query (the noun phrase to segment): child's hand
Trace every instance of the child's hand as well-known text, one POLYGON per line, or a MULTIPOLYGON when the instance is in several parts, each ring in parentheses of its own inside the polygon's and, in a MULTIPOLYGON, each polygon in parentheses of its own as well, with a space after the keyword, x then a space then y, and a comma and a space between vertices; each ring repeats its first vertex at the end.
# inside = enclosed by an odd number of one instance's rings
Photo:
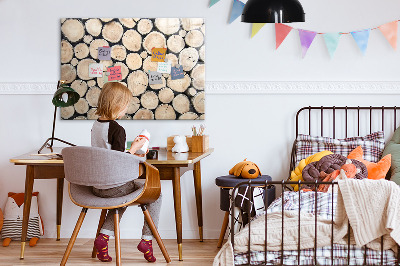
POLYGON ((135 154, 145 143, 147 140, 144 138, 142 138, 136 137, 134 141, 132 142, 131 147, 129 150, 129 151, 131 154, 135 154))
POLYGON ((148 148, 145 154, 135 154, 137 153, 133 154, 139 157, 146 157, 147 153, 148 155, 149 150, 148 148))

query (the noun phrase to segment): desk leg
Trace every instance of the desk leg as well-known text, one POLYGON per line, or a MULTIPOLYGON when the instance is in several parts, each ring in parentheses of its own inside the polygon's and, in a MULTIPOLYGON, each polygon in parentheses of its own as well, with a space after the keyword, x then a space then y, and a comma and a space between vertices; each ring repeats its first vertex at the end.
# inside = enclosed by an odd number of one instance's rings
POLYGON ((22 224, 21 243, 21 250, 20 259, 24 259, 24 254, 26 242, 26 240, 28 228, 29 217, 31 204, 32 193, 34 181, 34 166, 30 165, 27 165, 26 171, 25 190, 24 199, 23 220, 22 224))
POLYGON ((202 206, 202 199, 201 180, 201 174, 200 161, 196 163, 195 162, 193 171, 194 181, 195 193, 196 201, 197 213, 199 230, 200 242, 203 242, 203 225, 202 206))
POLYGON ((174 202, 175 214, 176 225, 177 237, 178 249, 179 257, 179 261, 182 261, 182 222, 181 201, 181 197, 180 176, 180 168, 178 167, 174 167, 173 170, 174 170, 173 185, 174 202))
POLYGON ((57 241, 60 241, 60 234, 61 224, 62 212, 63 194, 64 182, 64 178, 58 178, 57 181, 57 222, 57 241))

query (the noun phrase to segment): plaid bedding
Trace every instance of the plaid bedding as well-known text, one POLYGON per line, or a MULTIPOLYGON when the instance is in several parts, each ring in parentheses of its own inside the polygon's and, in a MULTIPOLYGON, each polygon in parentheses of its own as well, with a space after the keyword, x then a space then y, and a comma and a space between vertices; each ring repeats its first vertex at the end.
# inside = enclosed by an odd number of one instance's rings
MULTIPOLYGON (((361 248, 354 245, 350 245, 350 260, 348 264, 348 254, 347 245, 333 244, 333 261, 332 263, 331 250, 331 246, 324 247, 316 249, 317 259, 316 265, 324 265, 328 266, 335 265, 381 265, 381 252, 373 250, 361 248), (364 262, 364 254, 366 251, 366 257, 364 262)), ((314 265, 314 249, 306 249, 300 251, 300 265, 314 265)), ((283 258, 283 265, 298 265, 298 261, 297 250, 295 251, 284 251, 283 258)), ((267 251, 267 261, 266 265, 281 265, 281 255, 280 251, 275 251, 273 252, 267 251)), ((250 265, 265 265, 264 260, 265 256, 265 252, 250 252, 250 265)), ((383 265, 396 265, 395 253, 391 250, 387 250, 383 252, 383 265)), ((235 255, 235 265, 248 265, 248 257, 247 253, 243 253, 235 255)))
POLYGON ((307 158, 307 157, 324 150, 328 150, 347 157, 350 152, 358 146, 362 147, 364 154, 364 159, 368 161, 375 162, 380 160, 384 147, 384 135, 383 131, 378 131, 362 137, 354 137, 342 139, 335 139, 327 137, 314 136, 299 134, 296 140, 295 153, 295 165, 298 165, 301 160, 307 158))
MULTIPOLYGON (((295 192, 289 191, 284 193, 283 197, 277 198, 269 207, 266 214, 281 211, 283 203, 284 210, 299 210, 303 212, 316 214, 326 219, 332 219, 332 208, 335 215, 336 201, 336 194, 317 192, 317 200, 315 203, 315 192, 295 192)), ((332 264, 331 250, 331 246, 328 246, 316 249, 317 261, 317 265, 366 265, 381 265, 381 252, 362 247, 358 247, 354 245, 350 245, 350 263, 347 262, 348 256, 348 245, 333 244, 333 252, 334 260, 332 264), (363 257, 366 252, 366 258, 363 257)), ((298 256, 300 259, 300 265, 314 265, 314 249, 302 249, 299 256, 296 250, 284 251, 283 256, 283 265, 298 265, 298 256)), ((281 265, 281 251, 267 251, 267 261, 266 265, 281 265)), ((255 265, 260 264, 265 265, 265 252, 250 252, 250 265, 255 265)), ((385 250, 383 253, 383 265, 395 265, 396 259, 394 252, 391 250, 385 250)), ((235 254, 235 265, 248 265, 248 253, 235 254)), ((265 213, 256 216, 253 220, 258 218, 261 215, 265 215, 265 213)))

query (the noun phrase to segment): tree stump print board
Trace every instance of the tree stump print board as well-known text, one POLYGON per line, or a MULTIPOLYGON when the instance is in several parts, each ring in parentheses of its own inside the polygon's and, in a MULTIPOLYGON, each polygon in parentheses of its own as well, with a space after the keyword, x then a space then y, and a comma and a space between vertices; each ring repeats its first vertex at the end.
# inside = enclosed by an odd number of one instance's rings
POLYGON ((78 92, 81 98, 74 106, 61 108, 61 117, 66 120, 97 119, 96 111, 99 95, 105 82, 110 82, 108 69, 119 69, 117 80, 127 86, 132 93, 132 99, 126 115, 121 119, 134 120, 187 120, 204 119, 205 90, 205 23, 203 18, 91 18, 87 19, 73 18, 61 19, 61 78, 68 85, 78 92), (171 73, 165 70, 160 73, 161 80, 150 80, 150 74, 164 69, 167 61, 173 69, 183 69, 183 76, 181 72, 176 78, 172 79, 171 73), (102 78, 89 73, 89 66, 103 66, 103 73, 102 78), (160 48, 165 48, 165 56, 160 48), (111 60, 99 60, 99 48, 101 59, 111 60), (164 62, 159 62, 161 58, 165 58, 164 62), (157 51, 156 56, 152 52, 157 51), (157 60, 152 59, 157 56, 157 60))

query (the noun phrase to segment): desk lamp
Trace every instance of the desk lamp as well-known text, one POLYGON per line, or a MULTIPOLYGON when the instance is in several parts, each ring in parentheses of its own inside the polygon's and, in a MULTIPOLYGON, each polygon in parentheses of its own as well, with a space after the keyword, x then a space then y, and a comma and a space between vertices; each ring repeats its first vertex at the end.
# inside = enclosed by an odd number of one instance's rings
POLYGON ((57 89, 53 96, 52 101, 52 102, 55 107, 53 121, 52 136, 45 141, 45 142, 39 150, 38 153, 39 155, 41 152, 45 147, 50 148, 51 152, 53 152, 53 141, 56 140, 69 145, 71 146, 75 146, 75 145, 66 141, 54 137, 55 127, 56 115, 57 111, 57 107, 66 107, 71 106, 78 102, 79 98, 80 100, 80 95, 73 89, 64 84, 66 82, 62 80, 60 80, 57 85, 57 89), (49 141, 51 141, 50 143, 49 145, 49 141))
POLYGON ((249 23, 282 23, 301 22, 305 22, 305 16, 303 8, 301 4, 298 0, 249 0, 245 5, 242 14, 241 21, 249 23))

